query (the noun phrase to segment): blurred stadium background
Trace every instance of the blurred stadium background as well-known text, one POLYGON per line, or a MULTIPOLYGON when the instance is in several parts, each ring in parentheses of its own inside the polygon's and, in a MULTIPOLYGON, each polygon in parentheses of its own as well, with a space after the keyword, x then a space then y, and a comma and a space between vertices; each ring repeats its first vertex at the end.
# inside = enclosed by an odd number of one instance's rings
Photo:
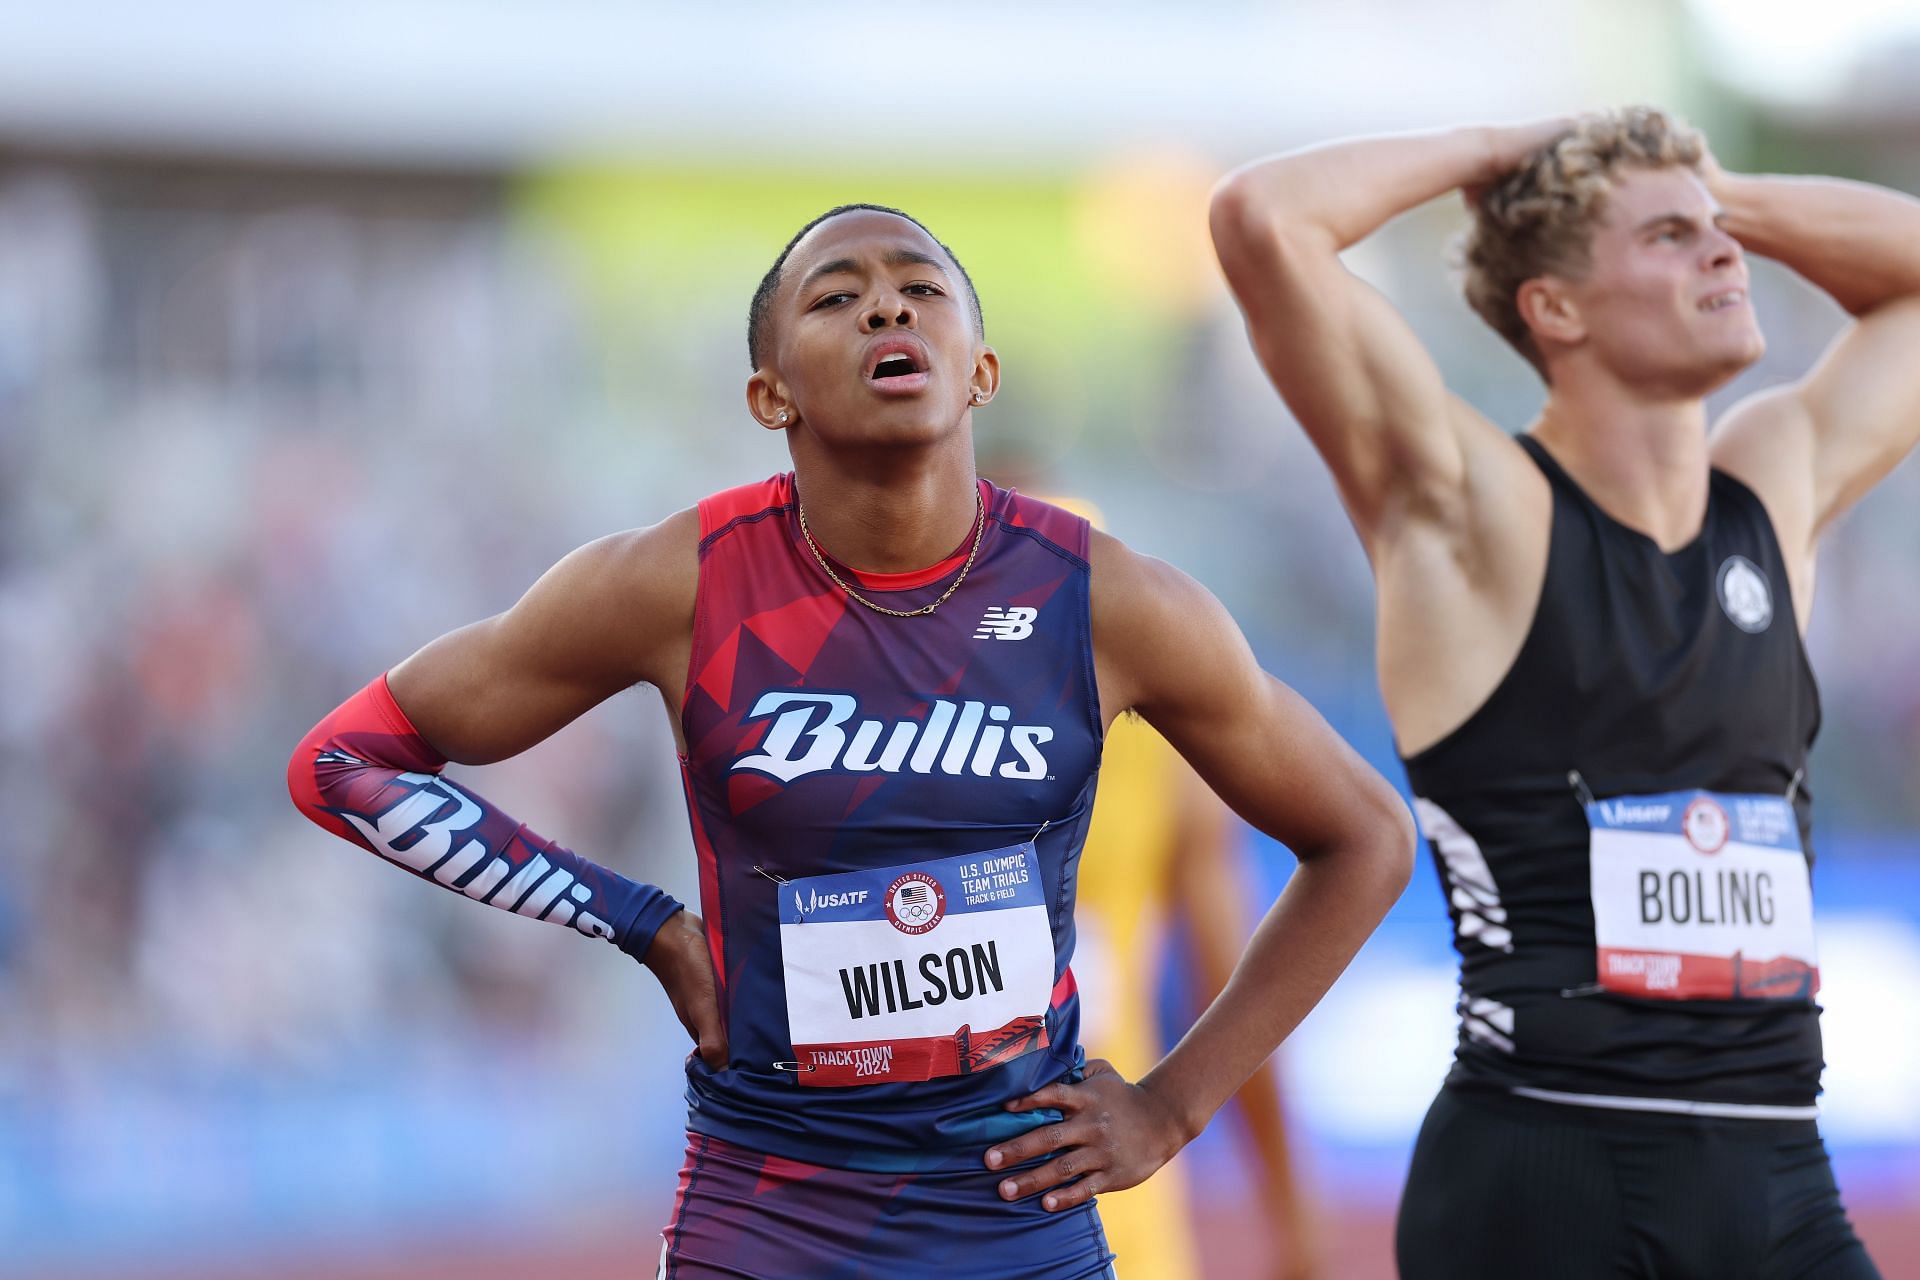
MULTIPOLYGON (((282 765, 297 735, 338 699, 440 631, 501 609, 569 547, 786 466, 782 444, 744 414, 744 309, 755 280, 800 221, 845 199, 899 204, 924 218, 968 263, 1006 370, 1006 392, 978 419, 983 456, 1098 502, 1118 534, 1189 569, 1228 602, 1273 670, 1305 692, 1391 777, 1400 777, 1372 678, 1369 579, 1322 468, 1257 371, 1207 250, 1203 204, 1213 177, 1254 154, 1344 132, 1545 114, 1634 99, 1665 103, 1704 125, 1730 168, 1845 173, 1920 192, 1920 8, 1894 0, 1698 0, 1461 0, 805 6, 341 0, 267 7, 226 0, 48 6, 0 0, 0 1243, 0 1274, 71 1277, 649 1276, 679 1161, 683 1036, 651 980, 614 951, 445 897, 310 828, 285 800, 282 765)), ((1828 541, 1812 638, 1827 720, 1815 757, 1830 1141, 1855 1218, 1890 1276, 1920 1276, 1920 571, 1920 464, 1909 461, 1828 541)), ((1289 1103, 1339 1278, 1387 1276, 1391 1214, 1415 1126, 1450 1057, 1452 951, 1426 853, 1413 886, 1349 975, 1282 1052, 1289 1103)), ((618 698, 523 759, 475 773, 506 808, 600 860, 694 898, 683 806, 658 698, 645 689, 618 698)), ((1442 262, 1459 214, 1450 202, 1409 216, 1352 259, 1406 309, 1459 390, 1518 428, 1540 399, 1533 377, 1458 301, 1442 262)), ((1211 1276, 1261 1276, 1267 1228, 1230 1141, 1211 1134, 1185 1154, 1211 1276)), ((1772 353, 1723 399, 1801 372, 1841 323, 1837 308, 1776 269, 1755 286, 1772 353)), ((1286 874, 1285 851, 1247 841, 1249 898, 1263 903, 1286 874)))

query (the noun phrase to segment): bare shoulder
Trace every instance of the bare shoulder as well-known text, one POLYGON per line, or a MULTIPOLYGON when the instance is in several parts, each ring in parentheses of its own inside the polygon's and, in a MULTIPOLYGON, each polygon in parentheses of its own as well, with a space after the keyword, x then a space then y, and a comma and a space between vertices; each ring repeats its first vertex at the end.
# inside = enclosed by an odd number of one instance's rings
POLYGON ((698 578, 699 514, 696 508, 686 508, 653 525, 611 534, 582 546, 556 566, 583 595, 645 607, 649 613, 684 617, 690 624, 698 578))
POLYGON ((569 615, 586 630, 618 645, 625 660, 631 663, 635 681, 677 686, 685 673, 673 665, 676 658, 684 668, 685 644, 690 641, 696 605, 700 519, 697 509, 687 508, 654 525, 609 535, 582 546, 554 567, 556 611, 569 615))
POLYGON ((1171 621, 1177 620, 1203 599, 1211 602, 1212 596, 1191 577, 1165 561, 1136 551, 1111 535, 1097 529, 1090 531, 1089 554, 1091 607, 1097 652, 1104 648, 1118 653, 1155 640, 1171 621))
POLYGON ((1810 547, 1814 536, 1814 437, 1811 419, 1798 386, 1783 386, 1756 393, 1733 406, 1712 429, 1708 442, 1711 464, 1742 482, 1758 496, 1772 520, 1779 543, 1791 556, 1810 547))
POLYGON ((1199 582, 1166 561, 1135 551, 1110 535, 1094 529, 1089 546, 1091 608, 1095 662, 1103 714, 1108 723, 1122 711, 1137 710, 1154 720, 1156 710, 1170 703, 1190 703, 1212 684, 1257 670, 1243 636, 1220 602, 1199 582))

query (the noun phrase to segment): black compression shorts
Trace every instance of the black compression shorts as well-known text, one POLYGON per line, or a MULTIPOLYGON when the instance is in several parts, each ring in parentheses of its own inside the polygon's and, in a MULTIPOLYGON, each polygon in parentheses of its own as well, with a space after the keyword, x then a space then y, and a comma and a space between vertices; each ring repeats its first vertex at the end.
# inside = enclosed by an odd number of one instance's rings
POLYGON ((1447 1088, 1431 1106, 1418 1138, 1397 1225, 1396 1248, 1401 1280, 1879 1280, 1878 1272, 1847 1221, 1824 1145, 1813 1121, 1710 1118, 1597 1109, 1536 1100, 1490 1091, 1447 1088))

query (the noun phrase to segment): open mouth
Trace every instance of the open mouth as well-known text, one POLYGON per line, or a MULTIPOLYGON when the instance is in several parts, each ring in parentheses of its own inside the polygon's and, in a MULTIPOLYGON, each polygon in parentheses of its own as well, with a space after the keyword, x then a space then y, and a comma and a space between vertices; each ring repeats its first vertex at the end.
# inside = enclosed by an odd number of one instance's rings
POLYGON ((909 376, 913 374, 923 372, 912 358, 905 354, 888 355, 877 363, 871 376, 876 380, 881 380, 909 376))
POLYGON ((870 386, 884 393, 903 393, 924 389, 928 383, 930 361, 922 344, 900 337, 878 343, 867 355, 865 376, 870 386))
POLYGON ((1745 290, 1736 288, 1727 290, 1711 295, 1700 302, 1696 308, 1704 312, 1715 312, 1739 306, 1745 303, 1747 296, 1745 290))

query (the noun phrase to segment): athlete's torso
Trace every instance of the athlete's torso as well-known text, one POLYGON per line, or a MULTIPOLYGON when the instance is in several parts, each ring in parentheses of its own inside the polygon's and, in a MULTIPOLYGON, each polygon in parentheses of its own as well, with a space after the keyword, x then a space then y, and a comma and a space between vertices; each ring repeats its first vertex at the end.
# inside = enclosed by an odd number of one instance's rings
MULTIPOLYGON (((720 978, 731 1060, 722 1072, 689 1061, 690 1128, 754 1150, 847 1167, 903 1167, 978 1150, 1035 1122, 1002 1107, 1077 1065, 1078 1013, 1070 971, 1074 872, 1092 803, 1101 736, 1091 650, 1086 522, 982 481, 986 526, 963 587, 931 616, 892 618, 855 603, 827 576, 801 536, 790 475, 702 501, 698 599, 682 726, 687 746, 684 770, 701 876, 701 902, 720 978), (1005 922, 1017 908, 1032 922, 1023 954, 1005 936, 951 946, 960 918, 1005 922), (1039 990, 1030 1019, 993 1014, 1022 982, 1039 990), (892 1026, 887 1047, 837 1050, 892 1026), (875 960, 862 939, 896 949, 901 961, 875 960), (826 1034, 789 1023, 825 1017, 841 1029, 826 1034), (804 962, 820 972, 812 988, 793 969, 804 962), (941 944, 918 956, 918 929, 941 944)), ((834 571, 875 602, 908 611, 934 600, 965 561, 966 547, 924 574, 858 575, 838 564, 834 571)))
MULTIPOLYGON (((1815 685, 1795 623, 1785 564, 1765 509, 1749 488, 1715 470, 1704 525, 1697 539, 1671 554, 1605 515, 1533 440, 1520 442, 1547 477, 1552 493, 1551 544, 1539 604, 1520 653, 1494 693, 1461 727, 1404 762, 1454 919, 1461 960, 1461 1030, 1453 1083, 1715 1104, 1806 1105, 1817 1092, 1821 1058, 1817 1008, 1810 999, 1638 999, 1599 989, 1585 791, 1600 800, 1703 790, 1727 796, 1790 797, 1801 848, 1809 848, 1810 810, 1803 768, 1820 718, 1815 685)), ((1688 882, 1725 894, 1715 873, 1688 882)), ((1645 910, 1673 916, 1672 906, 1649 897, 1645 910)))

